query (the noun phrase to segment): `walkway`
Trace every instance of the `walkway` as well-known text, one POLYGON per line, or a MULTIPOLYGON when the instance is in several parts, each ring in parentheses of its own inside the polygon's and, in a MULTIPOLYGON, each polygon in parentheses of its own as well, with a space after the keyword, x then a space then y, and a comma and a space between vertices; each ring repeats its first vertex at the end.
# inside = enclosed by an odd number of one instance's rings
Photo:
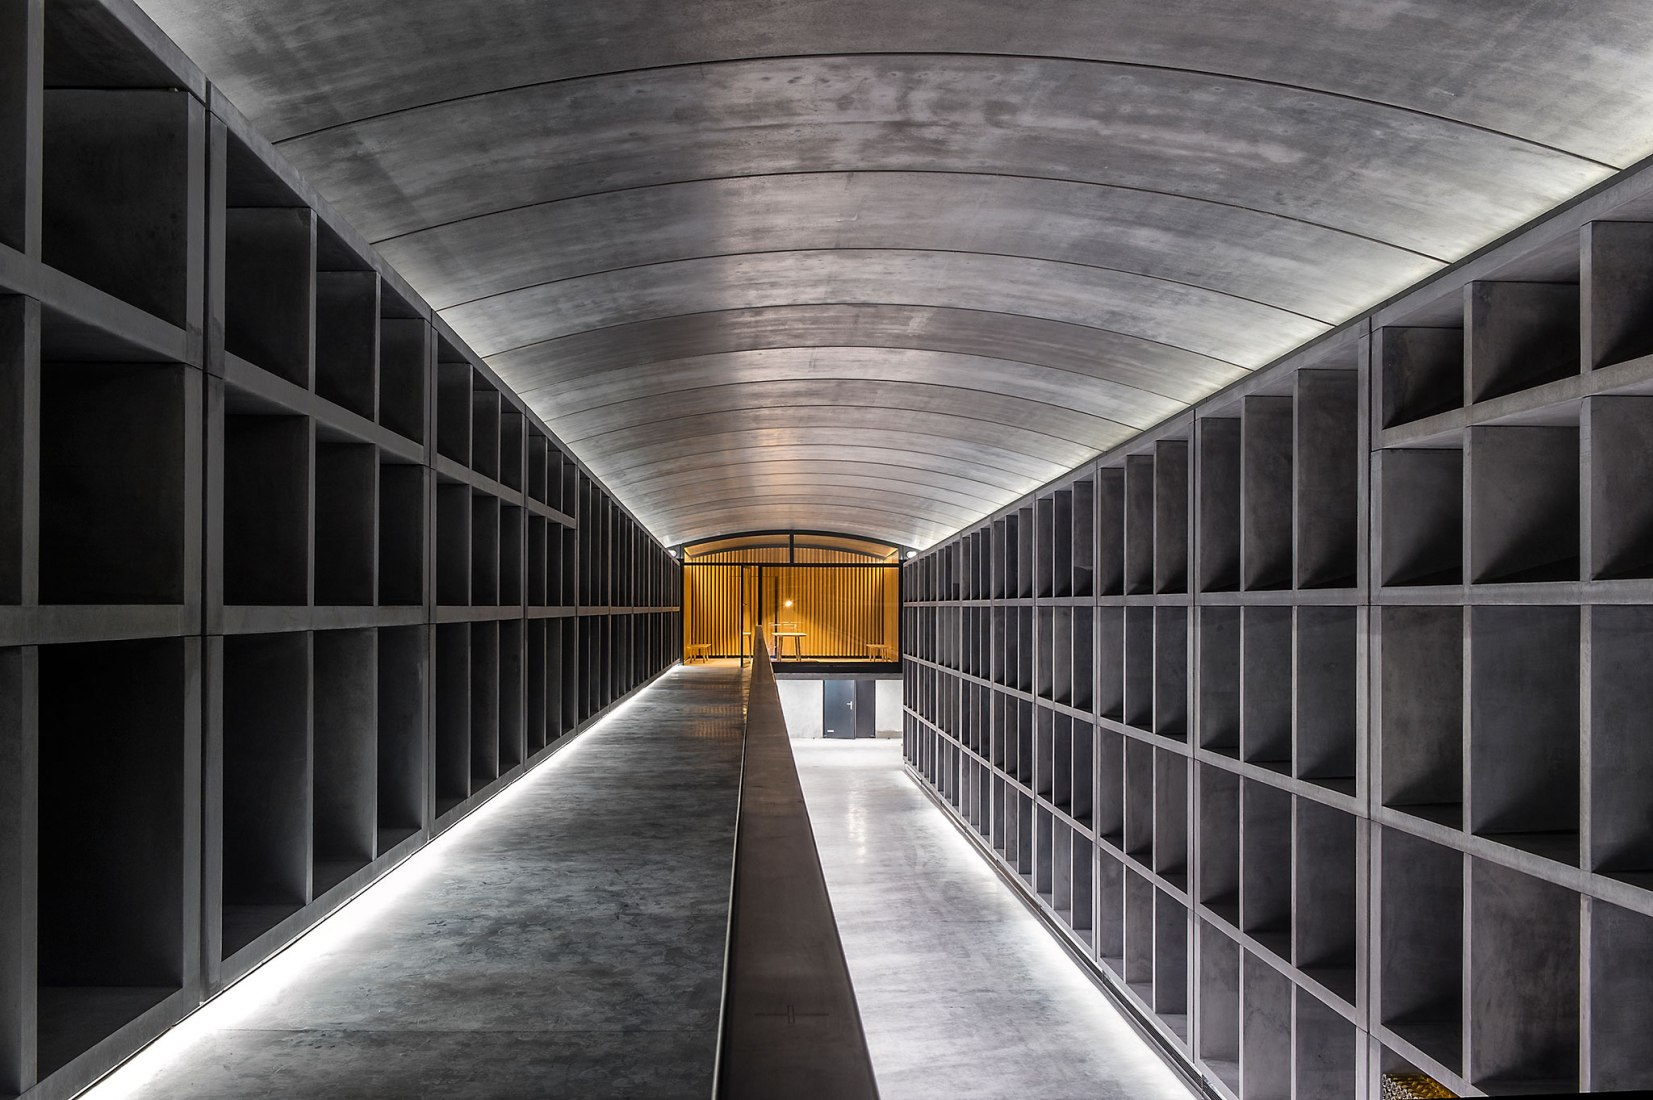
POLYGON ((743 689, 739 669, 677 670, 463 822, 346 909, 146 1053, 89 1097, 201 1098, 305 1097, 351 1098, 708 1097, 715 1057, 740 763, 743 689))
POLYGON ((900 741, 793 741, 793 747, 883 1100, 1116 1100, 1189 1100, 1190 1094, 901 768, 900 741))

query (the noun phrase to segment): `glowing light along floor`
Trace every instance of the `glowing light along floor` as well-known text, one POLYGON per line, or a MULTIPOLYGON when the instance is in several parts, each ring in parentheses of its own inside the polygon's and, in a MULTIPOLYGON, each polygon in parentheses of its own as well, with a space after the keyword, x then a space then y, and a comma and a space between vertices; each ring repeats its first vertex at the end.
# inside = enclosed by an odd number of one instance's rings
POLYGON ((191 1017, 89 1093, 92 1100, 238 1098, 705 1097, 710 1093, 725 950, 731 851, 738 796, 743 698, 739 669, 673 671, 420 852, 282 954, 191 1017))
POLYGON ((883 1100, 1069 1100, 1187 1100, 1193 1094, 1167 1067, 901 768, 900 741, 794 740, 793 747, 883 1100))

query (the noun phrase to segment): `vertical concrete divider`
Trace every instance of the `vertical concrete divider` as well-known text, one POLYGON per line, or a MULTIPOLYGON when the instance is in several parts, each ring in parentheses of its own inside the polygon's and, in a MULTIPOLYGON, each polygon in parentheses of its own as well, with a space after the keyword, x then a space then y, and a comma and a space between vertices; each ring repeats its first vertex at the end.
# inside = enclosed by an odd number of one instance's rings
POLYGON ((878 1095, 855 995, 825 883, 767 651, 760 634, 748 688, 745 743, 731 895, 730 930, 714 1096, 723 1100, 778 1097, 868 1100, 878 1095))

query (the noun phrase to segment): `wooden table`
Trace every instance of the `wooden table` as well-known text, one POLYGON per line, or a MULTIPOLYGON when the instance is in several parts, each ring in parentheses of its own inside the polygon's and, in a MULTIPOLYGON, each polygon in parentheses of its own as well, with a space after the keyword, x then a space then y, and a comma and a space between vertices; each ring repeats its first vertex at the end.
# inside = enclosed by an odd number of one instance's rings
POLYGON ((806 632, 796 631, 785 632, 776 630, 773 634, 777 651, 777 657, 784 657, 785 639, 789 638, 794 639, 794 659, 801 659, 802 640, 806 637, 806 632))

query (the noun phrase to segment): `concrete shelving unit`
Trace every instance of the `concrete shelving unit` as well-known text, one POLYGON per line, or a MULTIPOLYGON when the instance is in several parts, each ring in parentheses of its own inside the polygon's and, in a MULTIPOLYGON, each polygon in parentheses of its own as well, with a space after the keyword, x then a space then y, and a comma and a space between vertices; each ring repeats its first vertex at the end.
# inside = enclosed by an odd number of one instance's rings
POLYGON ((679 566, 347 225, 342 222, 130 3, 46 0, 25 5, 0 39, 0 64, 28 94, 0 97, 0 129, 9 140, 0 187, 0 1096, 52 1100, 78 1091, 392 867, 677 659, 679 566))
POLYGON ((1241 1100, 1378 1096, 1383 1072, 1425 1072, 1460 1095, 1653 1086, 1642 1038, 1653 1025, 1653 831, 1647 827, 1647 669, 1653 647, 1653 321, 1653 208, 1645 172, 1588 197, 1077 469, 923 553, 904 569, 907 762, 1158 1040, 1216 1095, 1241 1100), (1080 767, 1093 796, 1079 813, 1080 767))

